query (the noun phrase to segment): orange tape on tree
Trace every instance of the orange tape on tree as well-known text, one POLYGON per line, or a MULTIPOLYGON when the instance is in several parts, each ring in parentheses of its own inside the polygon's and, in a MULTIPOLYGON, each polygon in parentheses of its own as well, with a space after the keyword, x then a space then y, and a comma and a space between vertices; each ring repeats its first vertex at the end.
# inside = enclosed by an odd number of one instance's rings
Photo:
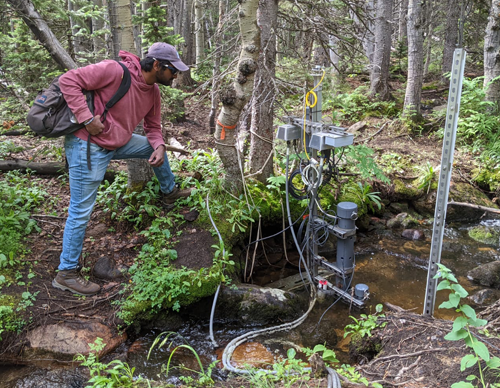
POLYGON ((219 122, 221 121, 217 120, 217 125, 220 125, 222 128, 221 133, 220 140, 224 140, 225 138, 225 130, 234 130, 236 128, 237 124, 236 124, 232 126, 226 126, 219 122))

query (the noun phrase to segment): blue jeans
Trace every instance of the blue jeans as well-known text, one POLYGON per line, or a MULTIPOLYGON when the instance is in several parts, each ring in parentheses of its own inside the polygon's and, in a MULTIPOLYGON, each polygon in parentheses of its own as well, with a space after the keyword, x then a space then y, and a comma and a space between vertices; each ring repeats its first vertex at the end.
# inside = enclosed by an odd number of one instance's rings
MULTIPOLYGON (((73 135, 67 135, 65 139, 65 150, 69 168, 69 178, 71 195, 68 216, 65 226, 63 240, 63 247, 60 260, 59 270, 67 270, 76 268, 81 254, 86 228, 94 206, 98 189, 103 179, 109 163, 112 159, 130 159, 134 158, 147 159, 152 155, 153 149, 145 136, 133 134, 131 140, 125 145, 115 150, 107 150, 91 142, 90 145, 91 171, 87 165, 87 141, 82 140, 73 135)), ((167 155, 165 155, 165 160, 162 166, 153 168, 162 192, 167 193, 171 192, 175 185, 175 177, 171 171, 167 155)))

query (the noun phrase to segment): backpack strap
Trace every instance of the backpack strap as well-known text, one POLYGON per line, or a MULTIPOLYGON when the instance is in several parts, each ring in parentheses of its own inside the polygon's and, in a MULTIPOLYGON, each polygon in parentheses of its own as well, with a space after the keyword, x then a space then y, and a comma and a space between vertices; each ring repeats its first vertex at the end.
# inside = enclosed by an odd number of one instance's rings
MULTIPOLYGON (((101 116, 101 122, 105 121, 108 110, 116 104, 128 91, 131 85, 131 78, 130 73, 127 67, 123 63, 119 62, 117 63, 123 68, 123 74, 122 79, 120 85, 118 89, 110 100, 106 103, 104 111, 101 116)), ((90 172, 91 168, 91 164, 90 159, 91 159, 90 148, 90 141, 91 137, 90 132, 87 141, 87 166, 90 172)))
POLYGON ((124 72, 122 78, 121 83, 118 89, 111 99, 106 103, 104 111, 100 118, 103 123, 105 121, 108 110, 116 104, 128 91, 131 85, 131 78, 130 73, 127 67, 123 63, 119 62, 117 63, 122 67, 124 72))

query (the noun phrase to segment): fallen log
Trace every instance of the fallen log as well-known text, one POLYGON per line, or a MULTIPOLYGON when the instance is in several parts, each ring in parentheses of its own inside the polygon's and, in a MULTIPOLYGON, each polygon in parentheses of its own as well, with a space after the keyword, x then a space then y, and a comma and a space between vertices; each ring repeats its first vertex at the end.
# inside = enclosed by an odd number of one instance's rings
MULTIPOLYGON (((68 171, 66 169, 65 163, 57 162, 52 162, 40 163, 23 160, 14 159, 16 160, 0 160, 0 171, 8 171, 19 170, 24 172, 28 169, 32 170, 39 174, 44 175, 59 175, 63 174, 68 171)), ((116 175, 116 171, 107 171, 105 175, 104 179, 109 181, 113 181, 116 175)))
POLYGON ((448 205, 454 205, 468 207, 476 209, 487 212, 493 213, 500 214, 500 209, 496 208, 487 207, 479 205, 467 203, 451 201, 450 202, 449 200, 448 205))
POLYGON ((8 131, 0 133, 1 136, 21 136, 26 134, 30 132, 30 130, 12 130, 8 131))

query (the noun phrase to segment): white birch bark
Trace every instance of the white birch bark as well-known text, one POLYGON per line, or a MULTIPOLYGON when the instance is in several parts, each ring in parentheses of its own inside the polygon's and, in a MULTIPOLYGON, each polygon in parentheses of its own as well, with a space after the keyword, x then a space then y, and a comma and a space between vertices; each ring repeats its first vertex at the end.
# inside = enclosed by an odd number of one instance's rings
POLYGON ((256 23, 259 0, 240 0, 239 11, 239 21, 241 37, 241 49, 237 69, 237 75, 232 85, 221 93, 222 108, 218 118, 215 135, 217 148, 226 172, 226 183, 229 189, 236 192, 240 192, 242 188, 242 178, 238 162, 238 156, 235 144, 235 129, 228 129, 237 125, 240 114, 252 94, 254 80, 260 48, 260 31, 256 23))

